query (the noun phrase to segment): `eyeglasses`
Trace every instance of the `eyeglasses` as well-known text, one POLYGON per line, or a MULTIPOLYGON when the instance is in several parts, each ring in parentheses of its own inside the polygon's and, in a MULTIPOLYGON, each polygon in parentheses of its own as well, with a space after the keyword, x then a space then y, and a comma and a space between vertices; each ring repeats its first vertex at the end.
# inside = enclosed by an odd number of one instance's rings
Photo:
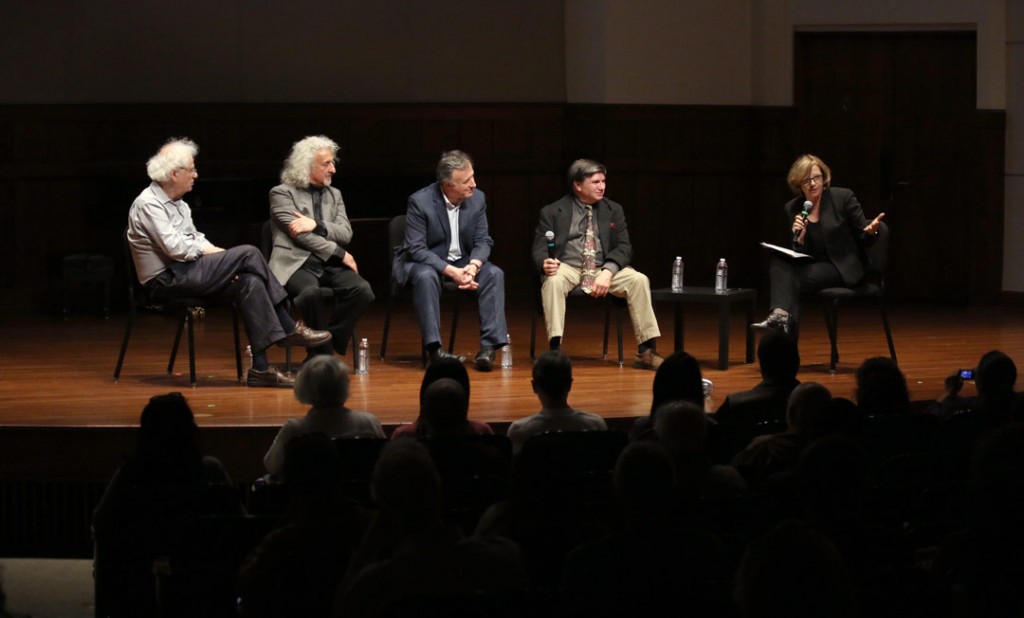
POLYGON ((187 172, 185 173, 190 175, 198 172, 197 167, 193 166, 191 167, 182 167, 177 169, 187 172))
POLYGON ((805 187, 809 187, 815 184, 822 184, 823 180, 823 176, 821 174, 812 176, 801 181, 801 186, 805 187))

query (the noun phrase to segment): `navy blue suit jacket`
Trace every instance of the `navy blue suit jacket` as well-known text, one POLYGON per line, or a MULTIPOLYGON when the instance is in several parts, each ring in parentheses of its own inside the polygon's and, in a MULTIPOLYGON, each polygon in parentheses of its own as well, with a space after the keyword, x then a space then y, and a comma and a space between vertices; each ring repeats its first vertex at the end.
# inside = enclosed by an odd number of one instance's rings
MULTIPOLYGON (((452 232, 443 195, 439 184, 435 182, 409 196, 406 218, 406 233, 404 243, 395 253, 392 273, 397 284, 405 285, 408 279, 409 263, 421 263, 432 267, 440 274, 448 264, 447 258, 452 232)), ((483 263, 487 262, 493 245, 493 239, 489 236, 485 194, 477 188, 471 197, 461 203, 459 217, 459 242, 464 258, 475 259, 483 263)))

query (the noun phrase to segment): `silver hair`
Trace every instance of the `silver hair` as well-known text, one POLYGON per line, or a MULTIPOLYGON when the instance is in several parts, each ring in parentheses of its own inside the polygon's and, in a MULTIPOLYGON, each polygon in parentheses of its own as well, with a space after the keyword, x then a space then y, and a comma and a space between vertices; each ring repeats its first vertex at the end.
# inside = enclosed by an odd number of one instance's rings
POLYGON ((329 355, 317 355, 305 363, 296 377, 294 387, 294 397, 302 403, 311 405, 315 407, 335 407, 343 405, 349 396, 349 368, 344 363, 329 355))
POLYGON ((587 159, 578 159, 571 164, 568 171, 568 180, 571 188, 574 183, 582 183, 591 176, 597 173, 608 174, 604 165, 596 161, 587 159))
POLYGON ((183 169, 189 166, 189 159, 194 160, 198 153, 198 146, 191 140, 187 138, 172 138, 162 146, 158 152, 149 159, 146 166, 148 175, 153 182, 161 183, 169 181, 173 172, 177 169, 183 169))
POLYGON ((439 183, 443 184, 452 180, 453 172, 457 170, 463 170, 473 165, 473 159, 466 153, 459 150, 450 150, 442 153, 441 157, 437 165, 436 176, 439 183))
POLYGON ((280 175, 280 179, 283 184, 298 188, 307 188, 309 184, 309 175, 315 162, 316 156, 319 152, 326 149, 331 151, 332 157, 337 155, 340 147, 336 142, 323 135, 308 136, 294 143, 280 175))

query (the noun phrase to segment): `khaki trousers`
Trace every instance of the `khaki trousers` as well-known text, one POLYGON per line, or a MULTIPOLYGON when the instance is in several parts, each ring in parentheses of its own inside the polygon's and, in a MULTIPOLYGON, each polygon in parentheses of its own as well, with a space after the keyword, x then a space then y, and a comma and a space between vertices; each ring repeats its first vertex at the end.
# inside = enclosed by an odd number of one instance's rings
MULTIPOLYGON (((630 267, 625 267, 612 277, 609 293, 617 297, 626 299, 636 339, 638 344, 661 335, 653 309, 649 281, 648 277, 630 267)), ((562 336, 564 331, 566 296, 580 283, 581 273, 579 268, 561 263, 556 273, 551 276, 545 276, 541 288, 542 303, 548 339, 562 336)))

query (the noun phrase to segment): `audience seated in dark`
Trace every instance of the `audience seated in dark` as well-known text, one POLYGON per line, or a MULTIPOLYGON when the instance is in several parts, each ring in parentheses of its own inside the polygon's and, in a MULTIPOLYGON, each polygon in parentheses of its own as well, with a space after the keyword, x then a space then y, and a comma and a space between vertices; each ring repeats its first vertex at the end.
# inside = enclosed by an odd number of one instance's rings
POLYGON ((171 606, 181 609, 189 602, 186 591, 190 588, 188 556, 191 530, 197 519, 204 514, 238 514, 242 512, 241 504, 224 468, 216 458, 203 455, 193 414, 185 398, 179 392, 152 397, 141 414, 136 450, 115 472, 93 515, 93 532, 96 545, 95 568, 98 609, 112 616, 155 615, 157 599, 154 577, 154 560, 168 560, 175 576, 172 589, 164 590, 164 608, 171 606))
POLYGON ((509 427, 507 433, 512 442, 513 449, 516 453, 530 437, 548 432, 570 431, 606 430, 607 426, 603 418, 597 415, 569 407, 568 397, 572 384, 572 366, 569 357, 556 350, 549 350, 538 357, 534 364, 532 372, 532 387, 541 404, 541 410, 536 414, 516 420, 509 427))
POLYGON ((630 441, 650 437, 657 411, 666 403, 674 401, 689 401, 703 410, 704 400, 702 376, 699 364, 695 358, 682 350, 667 356, 657 370, 652 385, 652 400, 649 416, 637 418, 630 431, 630 441))
POLYGON ((867 473, 865 451, 859 443, 848 436, 830 435, 811 442, 804 450, 794 473, 796 498, 794 502, 799 505, 799 517, 829 538, 843 557, 859 600, 862 615, 899 618, 922 615, 916 609, 921 603, 922 585, 913 568, 913 555, 903 536, 898 522, 890 523, 884 513, 876 512, 874 495, 867 473))
POLYGON ((945 420, 959 410, 972 410, 983 415, 988 425, 996 427, 1006 424, 1010 419, 1010 408, 1017 396, 1014 391, 1017 374, 1017 370, 1013 360, 1003 352, 993 349, 982 356, 975 370, 975 384, 978 394, 972 398, 959 395, 964 382, 958 369, 945 379, 945 392, 927 411, 938 416, 941 420, 945 420))
POLYGON ((565 554, 585 542, 591 541, 607 534, 607 526, 579 497, 574 484, 578 482, 573 463, 565 450, 547 448, 543 441, 528 440, 513 460, 507 499, 489 507, 479 521, 476 533, 485 536, 504 536, 518 543, 522 551, 532 589, 539 594, 553 596, 558 588, 565 554))
POLYGON ((300 402, 312 406, 303 417, 285 421, 264 458, 264 465, 272 476, 279 477, 283 470, 284 450, 288 442, 295 437, 308 433, 321 432, 331 438, 352 437, 382 438, 386 437, 379 420, 372 414, 351 409, 345 406, 349 393, 350 378, 348 367, 339 360, 328 355, 310 357, 296 376, 294 391, 295 398, 300 402))
POLYGON ((819 383, 807 382, 796 387, 790 396, 786 412, 787 430, 782 433, 759 436, 752 441, 745 450, 736 455, 732 463, 752 487, 760 488, 768 477, 794 468, 804 447, 822 434, 825 428, 832 429, 834 425, 828 422, 829 405, 831 400, 831 392, 819 383))
MULTIPOLYGON (((426 369, 420 388, 420 414, 414 422, 397 427, 392 434, 392 438, 417 436, 425 437, 425 431, 421 424, 422 416, 422 408, 426 391, 431 384, 440 379, 447 378, 454 380, 460 384, 464 390, 468 405, 470 390, 469 377, 462 360, 455 356, 438 356, 432 360, 426 369)), ((481 434, 492 434, 494 430, 486 423, 470 419, 466 419, 471 428, 470 433, 481 434)))
POLYGON ((653 426, 655 439, 665 447, 674 461, 679 491, 685 500, 695 500, 699 498, 726 498, 745 493, 748 486, 735 468, 725 465, 714 464, 709 456, 707 439, 710 420, 704 411, 691 401, 677 400, 664 404, 657 412, 653 426))
POLYGON ((526 583, 519 551, 515 544, 504 538, 463 537, 457 528, 445 526, 441 516, 441 480, 425 446, 414 440, 391 442, 383 451, 374 472, 373 491, 379 510, 353 559, 349 575, 339 589, 333 614, 340 617, 377 616, 397 606, 412 615, 418 605, 420 612, 443 599, 467 598, 477 593, 493 594, 524 589, 526 583))
POLYGON ((668 608, 675 615, 714 616, 714 608, 722 607, 727 599, 715 598, 727 576, 723 550, 718 541, 706 533, 684 526, 675 515, 676 477, 672 458, 659 443, 651 441, 631 443, 621 454, 615 468, 614 483, 621 521, 612 534, 577 548, 566 556, 562 584, 562 596, 565 616, 598 616, 657 615, 668 608))
POLYGON ((725 399, 714 415, 714 419, 719 425, 750 429, 759 423, 777 420, 785 420, 786 409, 790 393, 800 382, 796 378, 800 365, 800 358, 796 341, 783 330, 770 330, 763 335, 758 345, 757 354, 762 380, 750 390, 731 393, 725 399))
POLYGON ((739 617, 744 618, 858 618, 856 598, 849 573, 838 550, 826 537, 812 527, 799 522, 786 522, 760 537, 747 550, 735 575, 734 597, 739 617))
POLYGON ((969 509, 968 529, 951 535, 942 545, 932 570, 939 585, 941 599, 946 605, 961 608, 962 616, 1024 616, 1024 562, 1024 429, 1024 424, 1014 423, 998 430, 979 444, 971 473, 971 489, 968 501, 969 509))
MULTIPOLYGON (((335 593, 347 570, 353 552, 368 527, 369 517, 355 502, 345 496, 338 482, 339 463, 336 448, 328 436, 319 432, 310 432, 292 438, 284 448, 283 481, 290 497, 288 510, 279 527, 270 533, 247 557, 238 574, 238 615, 249 617, 330 617, 335 593)), ((326 355, 313 358, 333 360, 326 355)))

